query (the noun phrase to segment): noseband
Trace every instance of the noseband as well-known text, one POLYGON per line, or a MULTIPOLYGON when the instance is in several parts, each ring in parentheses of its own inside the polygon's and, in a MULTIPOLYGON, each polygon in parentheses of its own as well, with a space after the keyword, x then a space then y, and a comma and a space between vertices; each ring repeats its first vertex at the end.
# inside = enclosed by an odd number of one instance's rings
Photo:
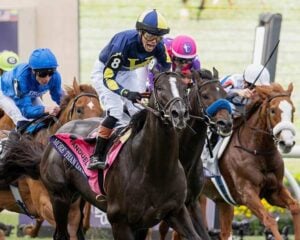
POLYGON ((73 119, 72 118, 74 111, 76 103, 81 97, 85 97, 96 98, 98 101, 98 96, 96 94, 90 93, 82 93, 80 94, 74 98, 72 102, 71 109, 68 115, 68 119, 69 121, 73 119))

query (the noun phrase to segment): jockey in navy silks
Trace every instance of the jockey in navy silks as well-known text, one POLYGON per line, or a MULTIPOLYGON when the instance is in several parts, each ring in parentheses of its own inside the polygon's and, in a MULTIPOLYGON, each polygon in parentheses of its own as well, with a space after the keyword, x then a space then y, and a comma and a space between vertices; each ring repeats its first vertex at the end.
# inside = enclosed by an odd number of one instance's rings
POLYGON ((145 73, 144 79, 137 79, 137 75, 136 70, 147 66, 154 57, 162 67, 162 71, 170 70, 171 66, 171 62, 166 49, 162 41, 162 36, 170 32, 170 30, 164 17, 155 9, 142 13, 139 17, 136 23, 136 29, 124 31, 116 34, 107 45, 100 53, 99 58, 96 62, 92 74, 92 84, 99 94, 101 102, 107 113, 107 115, 99 127, 95 151, 91 158, 89 169, 104 169, 105 165, 104 152, 112 131, 116 124, 124 125, 128 124, 131 116, 139 110, 133 104, 142 98, 141 93, 146 91, 147 74, 145 73), (123 112, 124 104, 127 108, 129 115, 123 112))

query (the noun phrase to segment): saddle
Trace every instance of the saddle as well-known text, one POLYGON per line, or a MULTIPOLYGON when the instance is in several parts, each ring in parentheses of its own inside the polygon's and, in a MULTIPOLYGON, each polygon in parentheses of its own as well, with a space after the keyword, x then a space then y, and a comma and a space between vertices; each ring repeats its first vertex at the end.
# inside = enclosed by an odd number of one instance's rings
POLYGON ((21 135, 26 134, 33 135, 35 134, 42 129, 52 125, 53 123, 58 122, 58 120, 55 116, 51 115, 45 115, 43 116, 38 118, 31 121, 26 122, 21 126, 17 128, 17 132, 21 134, 21 135))

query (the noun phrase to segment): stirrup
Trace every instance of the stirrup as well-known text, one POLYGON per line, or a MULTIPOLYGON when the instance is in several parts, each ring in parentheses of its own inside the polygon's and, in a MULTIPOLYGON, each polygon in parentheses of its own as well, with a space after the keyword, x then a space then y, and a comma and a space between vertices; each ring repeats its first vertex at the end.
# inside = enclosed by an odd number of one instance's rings
POLYGON ((101 161, 100 159, 102 159, 96 156, 92 156, 90 160, 90 162, 88 166, 86 167, 90 170, 102 169, 103 170, 105 169, 106 165, 105 161, 101 161))

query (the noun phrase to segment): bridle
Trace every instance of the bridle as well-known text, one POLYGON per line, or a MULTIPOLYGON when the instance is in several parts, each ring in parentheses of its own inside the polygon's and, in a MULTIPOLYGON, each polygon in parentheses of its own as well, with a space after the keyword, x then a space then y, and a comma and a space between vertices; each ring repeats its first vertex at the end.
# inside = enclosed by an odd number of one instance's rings
POLYGON ((72 120, 73 115, 77 100, 78 101, 81 97, 85 97, 96 98, 99 102, 98 96, 96 94, 90 93, 82 93, 78 95, 73 99, 71 107, 71 110, 69 111, 68 118, 69 121, 72 120))
MULTIPOLYGON (((218 101, 218 100, 208 106, 206 104, 205 105, 201 99, 200 92, 203 87, 209 84, 215 84, 219 85, 220 88, 223 88, 219 80, 215 79, 216 80, 208 80, 203 82, 200 86, 196 83, 195 82, 195 87, 196 95, 197 103, 196 101, 197 106, 200 106, 200 112, 199 116, 190 114, 190 117, 196 119, 203 121, 204 121, 205 124, 212 130, 216 129, 216 122, 213 120, 211 115, 206 111, 208 107, 212 105, 218 101)), ((191 104, 190 106, 190 111, 191 109, 191 104)))
POLYGON ((178 73, 174 72, 161 72, 155 77, 154 82, 154 89, 152 93, 153 94, 154 102, 154 108, 151 107, 146 105, 139 101, 139 105, 140 104, 146 109, 158 117, 165 123, 171 122, 172 117, 170 113, 173 105, 178 102, 182 102, 185 106, 186 104, 185 100, 180 97, 175 97, 171 99, 163 106, 163 105, 159 100, 157 89, 156 85, 160 78, 165 74, 170 75, 174 75, 177 77, 181 77, 178 73))
MULTIPOLYGON (((296 132, 294 126, 290 123, 291 124, 286 124, 288 123, 282 121, 278 123, 273 127, 272 127, 270 115, 270 110, 271 112, 270 105, 271 101, 276 98, 281 97, 288 97, 291 95, 287 94, 278 94, 273 96, 272 96, 265 100, 266 104, 267 104, 266 109, 266 123, 267 125, 266 130, 250 126, 248 126, 248 127, 256 132, 257 132, 271 136, 274 142, 274 146, 277 146, 280 140, 276 136, 278 133, 284 129, 287 129, 291 131, 295 136, 296 132)), ((247 148, 241 144, 241 136, 240 138, 241 132, 240 134, 241 127, 240 127, 237 134, 239 145, 236 145, 235 147, 243 150, 251 154, 256 155, 269 155, 273 153, 274 149, 268 151, 252 150, 247 148)), ((246 127, 246 119, 250 118, 248 113, 244 121, 246 127)), ((263 106, 263 102, 260 106, 260 110, 263 106)))

